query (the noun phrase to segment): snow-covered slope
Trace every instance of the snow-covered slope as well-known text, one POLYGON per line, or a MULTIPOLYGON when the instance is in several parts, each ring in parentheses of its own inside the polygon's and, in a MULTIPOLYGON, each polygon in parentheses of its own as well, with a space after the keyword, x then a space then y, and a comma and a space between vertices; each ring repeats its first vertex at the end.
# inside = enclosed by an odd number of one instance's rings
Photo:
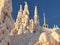
POLYGON ((13 45, 34 45, 35 42, 37 42, 40 35, 40 32, 36 32, 38 33, 26 33, 22 35, 18 35, 10 36, 12 44, 13 45))

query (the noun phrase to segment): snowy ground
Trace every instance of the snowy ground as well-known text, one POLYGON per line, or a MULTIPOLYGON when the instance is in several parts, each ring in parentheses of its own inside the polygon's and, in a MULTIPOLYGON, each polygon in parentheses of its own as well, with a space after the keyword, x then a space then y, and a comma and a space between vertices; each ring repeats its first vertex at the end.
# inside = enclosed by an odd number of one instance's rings
POLYGON ((34 45, 34 42, 35 44, 38 40, 40 35, 40 32, 36 32, 38 33, 27 33, 23 35, 18 35, 10 36, 11 41, 12 45, 34 45))

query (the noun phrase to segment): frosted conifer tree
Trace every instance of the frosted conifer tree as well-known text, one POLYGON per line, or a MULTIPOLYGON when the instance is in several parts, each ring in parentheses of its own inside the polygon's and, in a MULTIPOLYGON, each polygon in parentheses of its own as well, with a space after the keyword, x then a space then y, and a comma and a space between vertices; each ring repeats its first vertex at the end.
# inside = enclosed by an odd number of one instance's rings
POLYGON ((1 4, 0 5, 1 5, 0 10, 1 8, 0 13, 0 21, 1 19, 0 23, 5 23, 7 28, 9 31, 10 32, 13 27, 14 22, 11 14, 12 10, 12 0, 0 0, 1 4))
POLYGON ((38 17, 37 6, 35 6, 34 15, 34 31, 35 29, 34 33, 36 30, 40 30, 39 19, 38 17))

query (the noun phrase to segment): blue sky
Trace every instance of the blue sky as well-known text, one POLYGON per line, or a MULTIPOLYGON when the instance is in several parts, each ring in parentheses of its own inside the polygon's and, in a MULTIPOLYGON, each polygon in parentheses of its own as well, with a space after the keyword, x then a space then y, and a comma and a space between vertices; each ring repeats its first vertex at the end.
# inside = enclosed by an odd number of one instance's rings
POLYGON ((60 0, 12 0, 13 4, 12 2, 13 6, 12 4, 13 8, 13 10, 12 14, 14 21, 16 19, 18 12, 20 8, 20 5, 21 3, 24 9, 24 1, 26 1, 28 3, 30 15, 30 18, 33 18, 34 14, 34 10, 35 4, 38 8, 38 14, 41 27, 43 23, 43 12, 45 12, 46 16, 45 14, 46 18, 46 21, 49 26, 49 27, 53 27, 54 25, 55 24, 59 26, 60 28, 60 0))

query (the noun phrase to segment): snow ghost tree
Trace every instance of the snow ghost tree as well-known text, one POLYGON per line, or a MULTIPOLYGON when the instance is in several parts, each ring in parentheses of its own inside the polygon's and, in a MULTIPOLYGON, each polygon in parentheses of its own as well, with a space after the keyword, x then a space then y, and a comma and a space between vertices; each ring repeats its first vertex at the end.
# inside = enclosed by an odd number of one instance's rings
POLYGON ((0 2, 0 10, 1 8, 0 13, 0 23, 5 23, 6 25, 6 27, 9 31, 10 32, 13 27, 14 22, 11 14, 12 10, 12 1, 10 0, 0 0, 1 4, 0 2))
POLYGON ((24 10, 23 13, 22 22, 24 33, 27 29, 29 17, 29 13, 28 6, 27 2, 25 2, 24 10))
POLYGON ((30 20, 30 24, 29 28, 30 30, 28 31, 33 32, 34 30, 34 24, 33 19, 30 20))
MULTIPOLYGON (((56 45, 60 45, 60 36, 59 32, 52 32, 51 35, 54 39, 56 41, 56 45)), ((59 30, 58 29, 58 31, 59 31, 59 30)))
POLYGON ((35 45, 55 45, 55 42, 53 38, 47 33, 44 32, 40 35, 39 40, 35 45))
POLYGON ((11 15, 12 9, 12 4, 11 0, 0 0, 0 45, 11 45, 10 38, 9 37, 9 33, 13 27, 13 24, 14 22, 11 15))
POLYGON ((0 45, 11 45, 11 42, 9 36, 9 32, 6 27, 5 23, 1 23, 3 24, 0 24, 0 45))

